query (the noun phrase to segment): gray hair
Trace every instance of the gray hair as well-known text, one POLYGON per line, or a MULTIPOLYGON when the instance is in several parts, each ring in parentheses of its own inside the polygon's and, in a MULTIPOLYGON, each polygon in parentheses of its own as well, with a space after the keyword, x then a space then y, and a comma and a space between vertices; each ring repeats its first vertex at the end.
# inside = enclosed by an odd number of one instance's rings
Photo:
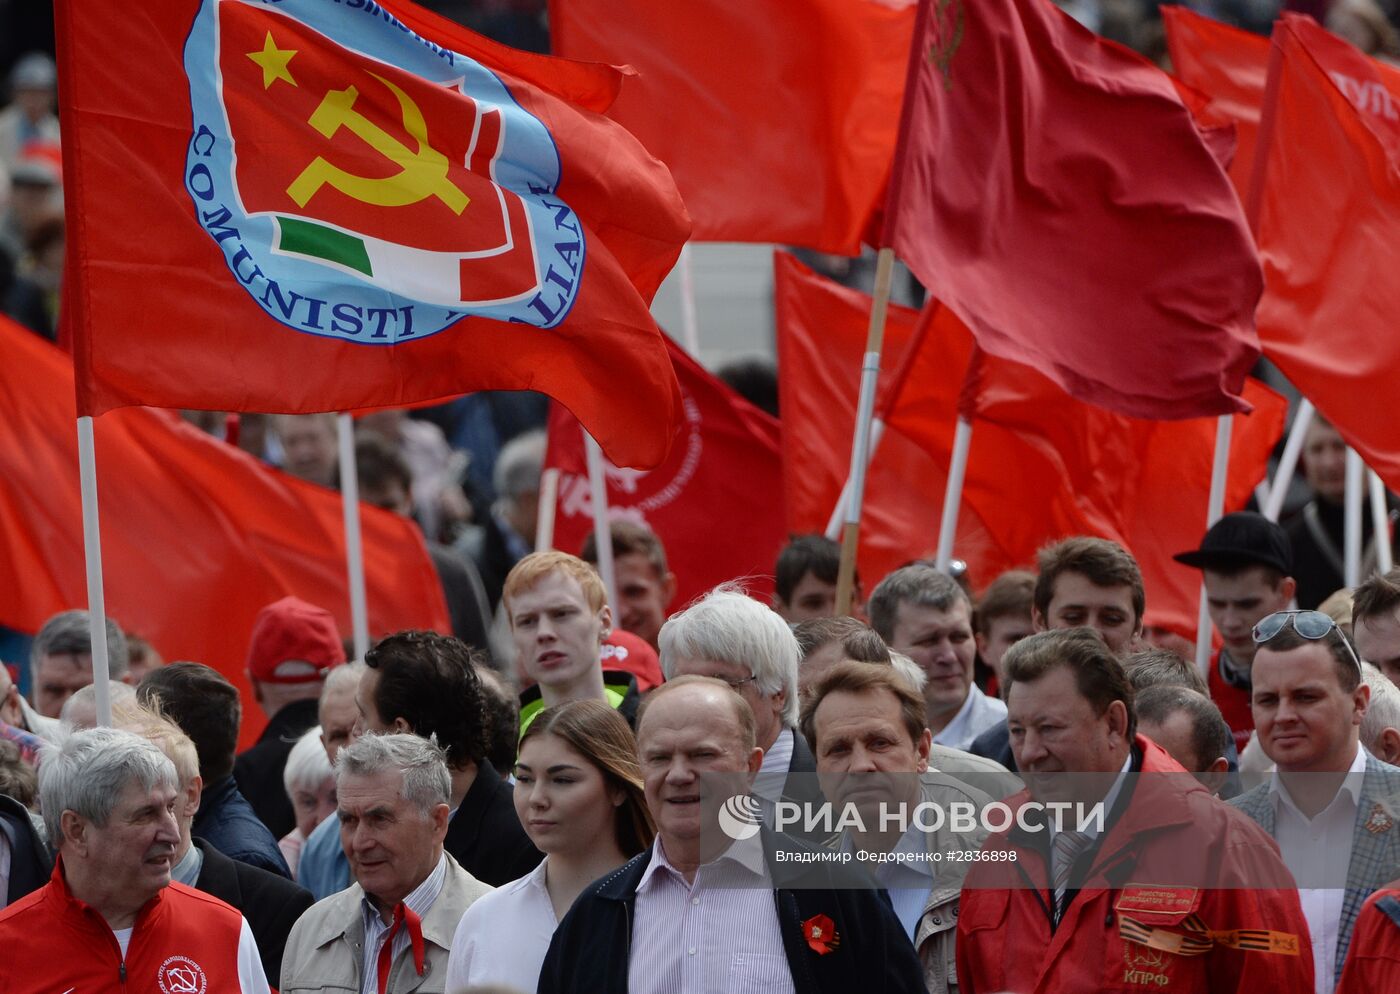
MULTIPOLYGON (((91 617, 87 610, 75 609, 56 614, 47 620, 36 635, 31 647, 30 661, 36 684, 39 664, 47 655, 92 654, 92 645, 90 633, 91 617)), ((109 615, 106 620, 109 677, 114 681, 119 680, 129 669, 129 650, 125 636, 116 621, 109 615)))
POLYGON ((333 776, 335 772, 332 768, 325 748, 320 740, 321 730, 319 724, 307 732, 296 741, 289 754, 283 770, 283 782, 289 799, 296 789, 318 790, 326 779, 333 776))
POLYGON ((927 679, 927 673, 907 655, 890 649, 890 664, 902 680, 916 693, 922 695, 927 679))
POLYGON ((1360 742, 1371 752, 1376 753, 1375 745, 1386 728, 1400 729, 1400 689, 1376 667, 1370 663, 1362 662, 1363 682, 1370 690, 1369 702, 1360 726, 1360 742))
POLYGON ((546 432, 542 429, 536 429, 519 434, 500 449, 493 471, 493 486, 498 498, 513 502, 528 493, 538 492, 546 448, 546 432))
MULTIPOLYGON (((91 728, 96 725, 96 690, 93 684, 79 689, 64 702, 60 711, 59 719, 73 729, 91 728)), ((139 707, 135 688, 123 682, 111 682, 109 686, 109 695, 114 717, 135 712, 139 707)))
POLYGON ((156 744, 132 732, 104 727, 73 732, 59 744, 46 747, 42 752, 39 768, 39 794, 46 829, 53 848, 60 849, 63 838, 61 821, 64 811, 72 811, 90 823, 102 827, 106 825, 118 798, 128 784, 135 781, 147 792, 159 785, 178 790, 179 782, 175 766, 156 744))
POLYGON ((337 786, 341 786, 347 776, 372 776, 393 771, 403 775, 401 797, 416 806, 425 818, 436 805, 450 803, 451 781, 445 754, 435 741, 410 734, 365 735, 339 751, 335 765, 337 786))
POLYGON ((659 632, 660 659, 665 677, 672 679, 678 659, 687 658, 729 663, 746 668, 754 676, 757 689, 767 697, 786 690, 783 720, 784 726, 796 728, 798 720, 798 670, 801 657, 800 647, 789 625, 773 610, 750 597, 739 587, 727 584, 717 587, 668 620, 659 632))
POLYGON ((323 706, 330 697, 341 692, 349 686, 357 686, 360 678, 366 668, 362 660, 355 660, 341 665, 332 667, 326 674, 323 681, 319 698, 318 707, 323 706))
POLYGON ((876 587, 868 599, 867 610, 872 627, 888 644, 893 638, 897 612, 901 602, 947 612, 960 600, 967 604, 971 621, 971 603, 962 587, 948 575, 925 563, 915 563, 890 572, 876 587))

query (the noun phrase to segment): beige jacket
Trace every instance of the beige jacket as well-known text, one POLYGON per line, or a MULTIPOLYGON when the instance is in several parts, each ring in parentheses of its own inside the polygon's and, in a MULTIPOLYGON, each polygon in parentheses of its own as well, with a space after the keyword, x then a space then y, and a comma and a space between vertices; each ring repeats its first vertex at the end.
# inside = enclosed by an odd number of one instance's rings
MULTIPOLYGON (((336 994, 357 994, 361 991, 364 932, 361 904, 364 894, 358 883, 315 904, 299 918, 289 934, 283 958, 279 989, 284 994, 303 992, 332 992, 336 994)), ((458 923, 469 905, 493 889, 466 872, 449 854, 442 892, 422 920, 422 931, 425 942, 425 972, 421 977, 416 974, 410 950, 406 949, 391 965, 387 989, 390 994, 439 994, 445 990, 449 949, 458 923)))

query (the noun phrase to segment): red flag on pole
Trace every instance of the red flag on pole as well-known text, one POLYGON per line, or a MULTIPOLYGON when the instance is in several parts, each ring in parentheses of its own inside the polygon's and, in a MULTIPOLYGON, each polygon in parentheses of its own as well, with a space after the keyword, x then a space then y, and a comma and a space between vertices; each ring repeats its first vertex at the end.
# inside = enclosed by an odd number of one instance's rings
MULTIPOLYGON (((198 660, 218 669, 251 698, 244 670, 249 636, 258 610, 292 593, 333 612, 343 633, 350 631, 340 495, 268 468, 240 450, 206 435, 168 412, 134 409, 115 412, 95 422, 108 610, 122 625, 145 636, 168 659, 198 660)), ((0 482, 0 624, 34 633, 52 613, 86 604, 72 368, 66 355, 8 320, 0 320, 0 482)), ((371 634, 376 636, 409 627, 451 631, 441 588, 414 523, 373 507, 361 507, 371 634)), ((254 741, 262 726, 256 709, 245 709, 242 741, 254 741)))
POLYGON ((638 70, 609 113, 670 167, 693 218, 695 240, 777 242, 850 255, 859 253, 863 232, 883 196, 894 146, 914 15, 914 0, 693 0, 668 4, 645 0, 551 0, 550 21, 554 51, 571 58, 630 64, 638 70))
MULTIPOLYGON (((1125 417, 1078 401, 1034 368, 974 352, 970 333, 945 310, 937 312, 892 408, 884 395, 876 407, 888 410, 888 426, 870 468, 860 562, 867 589, 891 568, 934 552, 957 408, 974 423, 954 551, 980 587, 1008 567, 1031 565, 1040 546, 1067 536, 1084 533, 1116 539, 1135 552, 1144 571, 1150 614, 1158 622, 1194 638, 1199 574, 1170 560, 1174 553, 1196 546, 1204 529, 1215 434, 1215 419, 1155 422, 1125 417)), ((854 417, 859 358, 871 299, 819 277, 789 256, 778 254, 775 265, 789 528, 804 531, 822 530, 845 477, 844 438, 854 417)), ((1240 509, 1266 469, 1268 455, 1282 431, 1286 403, 1258 381, 1246 380, 1244 397, 1255 413, 1236 416, 1226 510, 1240 509)), ((891 354, 900 354, 914 331, 914 312, 894 307, 887 334, 891 354)))
MULTIPOLYGON (((678 608, 723 581, 746 578, 749 591, 762 599, 772 594, 772 567, 785 538, 777 421, 742 398, 668 340, 682 395, 684 421, 665 464, 647 473, 606 465, 607 499, 610 516, 644 523, 661 538, 678 585, 672 607, 678 608)), ((594 525, 582 436, 577 421, 555 404, 551 412, 546 466, 561 470, 556 508, 554 542, 556 548, 577 554, 594 525)))
POLYGON ((1249 189, 1269 60, 1269 39, 1216 21, 1181 6, 1165 5, 1160 8, 1175 77, 1207 97, 1206 110, 1216 116, 1235 123, 1237 142, 1234 157, 1229 169, 1230 178, 1242 200, 1249 189))
POLYGON ((1395 315, 1400 312, 1400 244, 1394 234, 1400 230, 1400 72, 1370 59, 1304 17, 1289 14, 1275 27, 1274 40, 1280 63, 1259 139, 1265 157, 1259 219, 1259 243, 1268 288, 1259 310, 1259 328, 1270 357, 1391 488, 1400 488, 1400 419, 1390 398, 1400 364, 1400 345, 1395 334, 1395 315))
POLYGON ((921 2, 883 244, 891 245, 931 292, 967 323, 986 352, 1036 366, 1079 399, 1139 417, 1180 418, 1240 410, 1243 382, 1259 351, 1252 315, 1262 287, 1258 264, 1237 198, 1169 77, 1138 56, 1090 33, 1046 0, 933 3, 921 2))
POLYGON ((641 467, 661 463, 680 414, 675 378, 648 304, 689 233, 689 221, 668 171, 620 126, 602 115, 621 83, 622 72, 512 51, 401 0, 358 6, 298 1, 270 5, 212 0, 156 0, 135 6, 113 0, 59 0, 57 14, 69 243, 69 306, 82 414, 128 405, 301 412, 403 405, 483 388, 541 390, 571 407, 617 463, 641 467), (621 379, 630 385, 624 394, 600 391, 596 384, 621 379))

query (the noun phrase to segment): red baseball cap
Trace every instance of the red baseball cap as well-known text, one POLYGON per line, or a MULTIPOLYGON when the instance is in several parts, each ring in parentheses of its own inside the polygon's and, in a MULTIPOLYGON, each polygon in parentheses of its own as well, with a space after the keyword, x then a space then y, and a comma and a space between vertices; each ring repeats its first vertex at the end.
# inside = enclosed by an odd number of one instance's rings
POLYGON ((632 633, 619 629, 613 629, 603 641, 600 652, 602 669, 630 672, 637 678, 639 692, 644 693, 660 685, 664 679, 657 652, 646 642, 632 633))
POLYGON ((247 665, 251 678, 264 682, 290 684, 320 680, 328 670, 346 661, 343 645, 333 617, 330 612, 290 595, 259 611, 251 636, 247 665))

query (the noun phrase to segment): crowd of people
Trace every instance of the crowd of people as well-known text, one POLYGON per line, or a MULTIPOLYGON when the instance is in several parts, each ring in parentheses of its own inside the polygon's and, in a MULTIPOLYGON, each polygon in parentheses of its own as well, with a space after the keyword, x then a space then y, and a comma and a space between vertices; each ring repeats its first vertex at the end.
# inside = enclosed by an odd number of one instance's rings
POLYGON ((108 625, 110 726, 98 725, 88 614, 70 610, 50 619, 32 642, 30 700, 0 675, 0 992, 136 983, 140 989, 542 991, 793 991, 1382 990, 1400 970, 1400 689, 1400 569, 1327 597, 1330 613, 1301 608, 1291 530, 1247 510, 1225 516, 1177 558, 1200 571, 1219 646, 1208 671, 1143 637, 1146 594, 1133 554, 1110 540, 1074 536, 1042 549, 1036 569, 997 576, 979 595, 927 562, 914 561, 881 578, 847 616, 834 615, 839 547, 820 536, 797 536, 779 554, 771 604, 727 583, 672 611, 673 577, 658 537, 634 524, 613 535, 615 561, 636 568, 614 606, 593 563, 561 551, 526 553, 507 571, 498 596, 506 639, 494 654, 453 635, 414 630, 389 634, 351 661, 326 610, 289 596, 261 611, 248 646, 247 677, 267 727, 252 746, 237 752, 244 702, 227 676, 193 661, 132 667, 133 649, 117 623, 108 625), (1003 823, 821 821, 821 811, 874 812, 876 803, 1008 813, 1003 823), (1101 821, 1071 825, 1040 814, 1071 800, 1099 805, 1101 821), (754 833, 717 831, 737 798, 747 802, 754 833))

